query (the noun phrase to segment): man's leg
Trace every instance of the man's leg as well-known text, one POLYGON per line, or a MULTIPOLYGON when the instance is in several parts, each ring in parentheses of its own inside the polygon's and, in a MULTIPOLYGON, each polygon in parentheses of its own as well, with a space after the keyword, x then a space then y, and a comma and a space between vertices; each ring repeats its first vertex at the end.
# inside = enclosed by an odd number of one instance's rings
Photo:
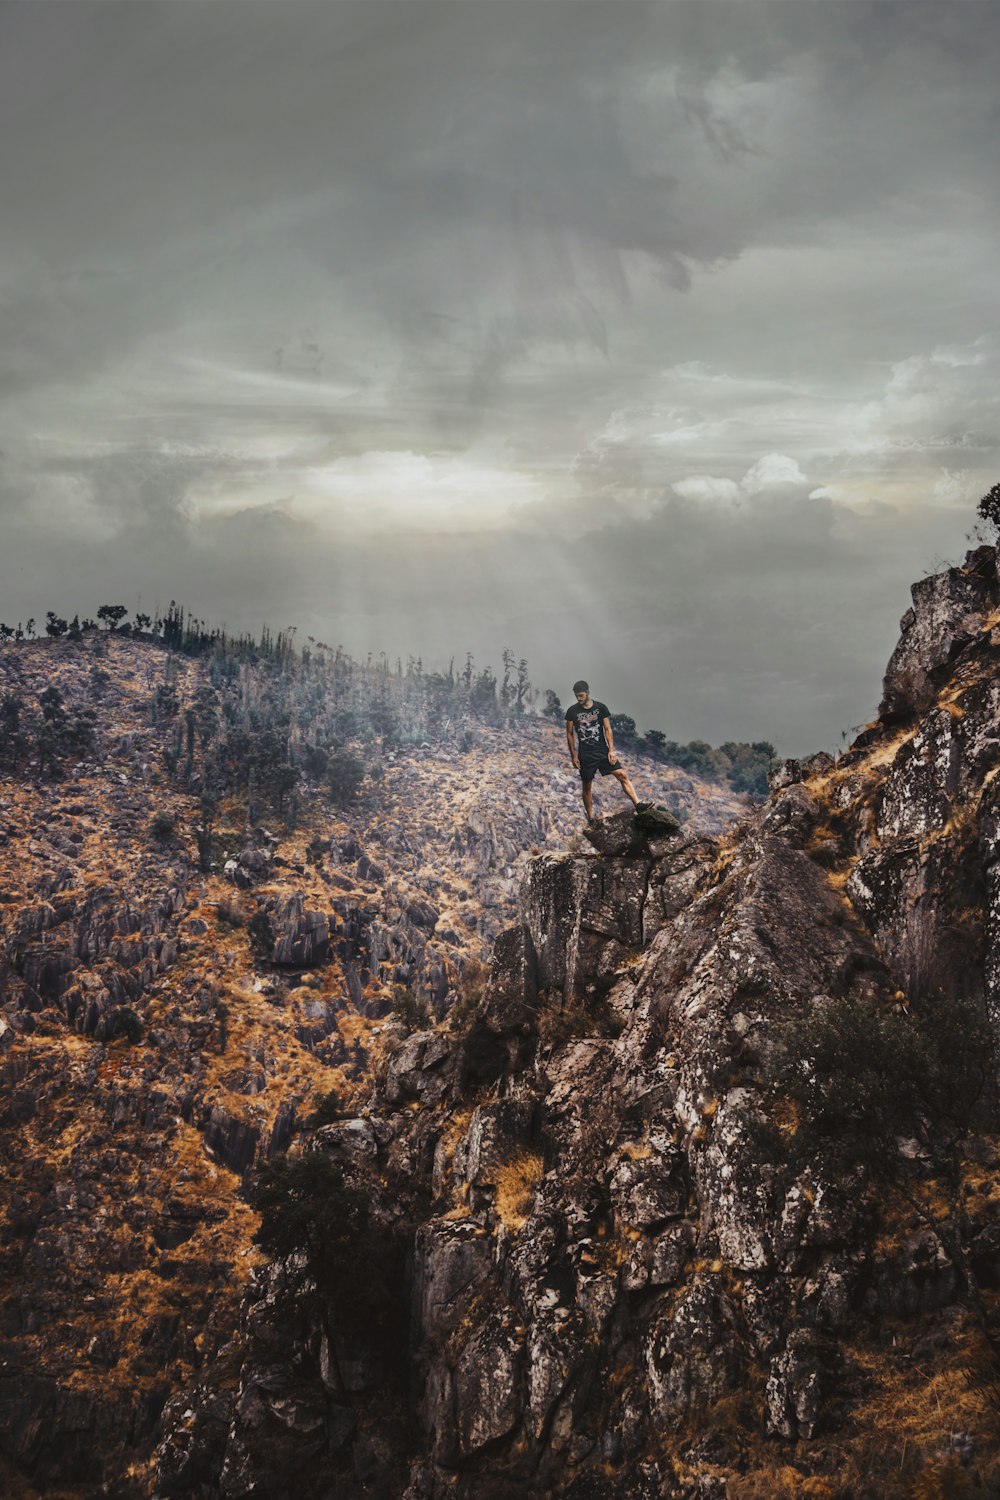
POLYGON ((638 805, 638 800, 637 795, 626 771, 622 767, 614 770, 613 774, 620 784, 633 805, 638 805))
POLYGON ((581 784, 582 797, 589 822, 593 819, 593 779, 588 780, 583 780, 581 784))

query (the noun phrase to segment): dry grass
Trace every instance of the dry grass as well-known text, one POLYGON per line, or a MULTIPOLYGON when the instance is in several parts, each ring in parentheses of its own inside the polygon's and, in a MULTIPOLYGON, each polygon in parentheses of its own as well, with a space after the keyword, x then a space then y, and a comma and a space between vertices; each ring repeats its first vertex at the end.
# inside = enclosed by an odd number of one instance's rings
POLYGON ((634 1161, 643 1160, 649 1158, 651 1154, 651 1150, 648 1144, 632 1141, 625 1144, 622 1148, 622 1155, 634 1161))
POLYGON ((524 1226, 528 1219, 536 1190, 544 1175, 544 1163, 541 1155, 525 1152, 498 1168, 496 1184, 495 1208, 499 1218, 507 1230, 517 1232, 524 1226))
POLYGON ((782 1464, 757 1468, 745 1475, 730 1478, 726 1490, 727 1500, 837 1500, 839 1488, 825 1478, 804 1475, 792 1466, 782 1464))

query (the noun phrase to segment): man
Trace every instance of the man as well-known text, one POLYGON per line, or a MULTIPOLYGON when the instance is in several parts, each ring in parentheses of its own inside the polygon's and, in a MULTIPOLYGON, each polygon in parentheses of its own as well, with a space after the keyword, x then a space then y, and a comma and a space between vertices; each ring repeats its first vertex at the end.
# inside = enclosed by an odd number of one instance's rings
POLYGON ((591 700, 588 682, 581 680, 574 684, 573 689, 577 702, 569 707, 565 715, 567 738, 572 764, 580 771, 583 800, 589 822, 593 821, 592 789, 594 777, 598 772, 603 776, 612 775, 617 779, 635 807, 640 805, 634 788, 626 772, 620 765, 614 746, 610 714, 606 704, 591 700))

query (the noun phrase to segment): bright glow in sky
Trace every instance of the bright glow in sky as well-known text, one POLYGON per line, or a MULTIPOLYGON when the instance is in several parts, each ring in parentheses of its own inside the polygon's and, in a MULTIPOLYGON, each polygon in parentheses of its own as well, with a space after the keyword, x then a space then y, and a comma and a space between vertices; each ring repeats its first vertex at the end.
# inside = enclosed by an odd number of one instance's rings
POLYGON ((24 1, 0 10, 0 127, 5 141, 0 238, 0 619, 94 611, 100 602, 182 599, 200 616, 248 626, 288 624, 356 650, 497 661, 506 644, 565 699, 583 674, 613 706, 677 738, 773 738, 788 753, 837 744, 841 730, 870 718, 911 580, 964 548, 977 497, 999 477, 995 162, 1000 14, 992 0, 861 0, 825 7, 794 0, 579 0, 576 4, 367 0, 365 4, 150 0, 139 6, 24 1))

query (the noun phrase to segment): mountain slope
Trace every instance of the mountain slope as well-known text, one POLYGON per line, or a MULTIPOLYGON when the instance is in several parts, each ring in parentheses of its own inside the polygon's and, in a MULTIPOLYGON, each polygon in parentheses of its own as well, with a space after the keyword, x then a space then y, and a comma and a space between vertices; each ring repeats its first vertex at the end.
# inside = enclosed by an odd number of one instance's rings
MULTIPOLYGON (((245 797, 226 792, 210 815, 202 799, 206 747, 196 742, 190 776, 175 752, 212 684, 213 665, 114 634, 16 644, 0 652, 0 697, 21 700, 20 728, 3 747, 21 762, 0 787, 0 1127, 5 1161, 0 1273, 4 1325, 0 1373, 0 1468, 8 1487, 87 1494, 105 1480, 143 1494, 145 1459, 162 1404, 209 1363, 225 1362, 250 1269, 261 1258, 250 1243, 258 1222, 244 1198, 245 1177, 298 1140, 319 1099, 335 1089, 346 1100, 366 1097, 394 1006, 444 1016, 475 984, 491 939, 514 918, 518 869, 531 847, 561 849, 583 821, 561 727, 530 720, 499 731, 466 724, 439 743, 406 747, 359 745, 371 772, 362 793, 343 808, 320 782, 305 782, 291 827, 269 811, 248 828, 245 797), (16 739, 33 711, 39 739, 52 723, 59 763, 46 775, 16 739), (61 698, 44 721, 35 708, 53 688, 61 698)), ((743 809, 738 799, 669 767, 639 774, 642 791, 692 807, 691 826, 718 829, 743 809)), ((256 691, 244 672, 238 687, 245 698, 256 691)))
MULTIPOLYGON (((316 1302, 312 1251, 259 1268, 228 1368, 207 1366, 193 1392, 168 1408, 152 1486, 155 1496, 405 1495, 405 1500, 546 1495, 592 1500, 680 1497, 995 1495, 1000 1479, 997 1425, 1000 1265, 996 1040, 1000 975, 1000 688, 1000 583, 995 550, 986 548, 916 588, 887 677, 881 713, 844 756, 782 765, 768 806, 725 835, 648 839, 623 815, 594 831, 601 853, 536 854, 524 868, 520 920, 499 935, 478 1012, 461 1033, 389 1025, 374 1089, 364 1108, 318 1130, 310 1154, 342 1189, 366 1194, 355 1259, 316 1302), (359 1328, 343 1304, 353 1287, 374 1295, 374 1244, 396 1255, 396 1280, 379 1291, 381 1313, 359 1328)), ((277 1176, 275 1230, 289 1206, 292 1164, 277 1176)))

